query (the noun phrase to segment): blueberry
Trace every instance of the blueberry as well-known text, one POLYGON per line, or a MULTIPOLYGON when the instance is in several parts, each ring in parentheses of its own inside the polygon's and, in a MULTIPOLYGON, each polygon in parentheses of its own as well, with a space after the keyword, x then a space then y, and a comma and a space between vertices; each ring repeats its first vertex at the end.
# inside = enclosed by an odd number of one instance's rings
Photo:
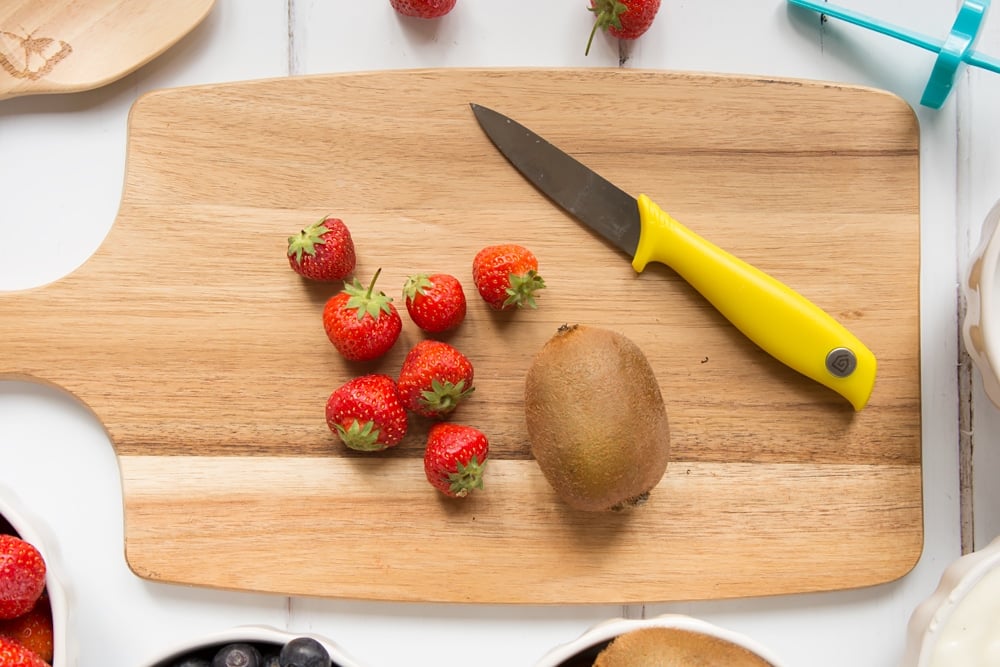
POLYGON ((331 667, 332 662, 328 652, 317 640, 309 637, 299 637, 289 641, 283 646, 279 655, 279 667, 331 667))
POLYGON ((262 663, 262 667, 280 667, 279 656, 276 654, 272 655, 267 655, 262 663))
POLYGON ((172 667, 211 667, 212 664, 210 660, 200 657, 193 657, 189 656, 179 661, 172 663, 172 667))
POLYGON ((260 667, 262 662, 262 658, 257 648, 249 644, 243 643, 234 643, 223 646, 216 654, 212 662, 212 667, 260 667))

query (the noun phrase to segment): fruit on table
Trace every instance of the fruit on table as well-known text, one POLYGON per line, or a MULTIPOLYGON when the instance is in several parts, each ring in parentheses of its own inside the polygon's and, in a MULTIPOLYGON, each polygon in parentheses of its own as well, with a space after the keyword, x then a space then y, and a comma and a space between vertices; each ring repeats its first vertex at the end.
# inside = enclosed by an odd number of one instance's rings
MULTIPOLYGON (((54 651, 53 640, 54 636, 51 606, 48 595, 44 591, 31 610, 26 613, 11 619, 0 620, 0 636, 12 639, 31 651, 44 660, 51 663, 54 651)), ((0 665, 5 664, 0 660, 0 665)))
POLYGON ((17 642, 6 637, 0 636, 0 664, 4 667, 49 667, 49 664, 37 655, 17 642))
POLYGON ((400 14, 413 17, 427 19, 434 18, 438 18, 447 14, 454 8, 457 0, 390 0, 391 6, 400 14))
POLYGON ((403 405, 409 410, 421 416, 442 419, 451 413, 474 392, 474 369, 470 360, 456 348, 441 341, 426 339, 413 346, 404 359, 397 383, 403 405))
POLYGON ((621 39, 636 39, 647 31, 652 24, 660 6, 660 0, 592 0, 589 9, 595 16, 595 22, 586 46, 585 55, 589 54, 590 47, 594 36, 599 28, 614 37, 621 39))
POLYGON ((43 557, 33 545, 15 536, 5 534, 0 536, 0 619, 11 619, 26 613, 32 609, 43 592, 45 585, 46 566, 43 557))
POLYGON ((424 455, 424 466, 427 479, 436 488, 449 497, 464 497, 474 490, 483 488, 483 473, 489 454, 489 443, 484 433, 470 426, 441 422, 433 425, 430 430, 424 455))
POLYGON ((473 279, 479 294, 493 310, 505 310, 525 307, 536 308, 535 293, 545 287, 545 282, 538 272, 538 262, 536 256, 526 247, 516 244, 501 244, 484 247, 475 255, 473 262, 473 279))
POLYGON ((465 318, 467 307, 466 299, 460 280, 449 274, 437 273, 435 274, 420 274, 409 277, 403 287, 404 302, 411 319, 421 329, 429 333, 440 333, 457 327, 465 318))
POLYGON ((328 337, 335 347, 346 359, 356 361, 369 361, 383 356, 396 343, 402 328, 402 320, 391 300, 384 292, 374 292, 375 284, 381 271, 379 268, 366 289, 356 278, 341 291, 328 300, 323 309, 323 324, 328 337))
POLYGON ((329 427, 347 447, 360 451, 378 451, 397 445, 407 432, 407 414, 402 402, 394 379, 384 374, 370 374, 352 379, 339 387, 330 396, 326 405, 326 419, 329 427))
POLYGON ((623 334, 601 328, 582 325, 563 325, 538 353, 529 368, 525 383, 525 416, 532 454, 550 485, 565 502, 576 509, 592 511, 623 509, 643 503, 666 471, 669 453, 669 428, 666 410, 656 377, 642 350, 623 334))
POLYGON ((287 257, 291 268, 304 277, 319 281, 331 281, 342 280, 347 277, 354 271, 356 263, 356 251, 349 229, 340 218, 327 217, 301 230, 298 234, 288 237, 287 257))

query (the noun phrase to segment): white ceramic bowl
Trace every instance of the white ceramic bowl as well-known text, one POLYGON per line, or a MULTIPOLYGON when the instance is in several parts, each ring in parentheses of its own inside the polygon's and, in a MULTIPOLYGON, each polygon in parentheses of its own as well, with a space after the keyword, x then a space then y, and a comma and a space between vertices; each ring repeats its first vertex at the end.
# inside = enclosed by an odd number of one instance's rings
POLYGON ((14 492, 4 486, 0 486, 0 514, 7 520, 22 539, 30 543, 40 552, 46 563, 46 588, 49 596, 53 620, 53 667, 74 667, 77 663, 77 650, 71 626, 71 597, 64 566, 57 548, 57 543, 45 522, 31 512, 14 492))
POLYGON ((993 403, 1000 407, 1000 234, 997 229, 1000 224, 1000 200, 993 207, 984 221, 979 244, 973 253, 966 279, 962 286, 966 307, 962 328, 964 342, 971 359, 982 375, 985 392, 993 403))
POLYGON ((364 665, 348 655, 332 641, 316 634, 291 632, 261 625, 243 625, 201 636, 195 639, 181 643, 140 663, 147 667, 169 667, 172 661, 177 660, 192 652, 212 647, 219 647, 234 642, 263 643, 281 645, 296 637, 312 637, 321 643, 329 653, 334 665, 341 667, 364 667, 364 665))
POLYGON ((534 667, 558 667, 567 661, 581 654, 594 653, 598 647, 602 647, 619 635, 644 628, 657 627, 685 630, 700 633, 729 642, 746 649, 768 662, 775 667, 782 667, 783 663, 767 649, 750 638, 699 619, 679 614, 666 614, 646 619, 627 619, 619 618, 607 620, 590 628, 575 640, 557 647, 548 653, 534 667))
POLYGON ((995 664, 1000 657, 1000 536, 984 548, 961 557, 945 568, 936 591, 914 610, 907 627, 907 640, 903 667, 918 667, 995 664), (975 660, 975 653, 991 655, 991 661, 975 660), (958 652, 964 648, 973 652, 962 658, 958 652))

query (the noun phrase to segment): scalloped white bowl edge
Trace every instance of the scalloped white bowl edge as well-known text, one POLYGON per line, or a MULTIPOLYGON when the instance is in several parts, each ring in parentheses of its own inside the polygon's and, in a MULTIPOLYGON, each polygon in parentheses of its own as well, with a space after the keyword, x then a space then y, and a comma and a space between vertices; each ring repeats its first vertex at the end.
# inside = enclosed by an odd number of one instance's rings
POLYGON ((316 639, 327 649, 335 665, 342 667, 368 667, 343 651, 335 642, 319 634, 279 629, 272 626, 247 624, 207 633, 176 644, 167 649, 158 651, 155 655, 139 663, 144 667, 153 667, 181 657, 193 651, 216 645, 238 642, 283 644, 296 637, 310 637, 316 639))
POLYGON ((603 621, 591 627, 574 640, 556 647, 546 654, 536 663, 534 667, 557 667, 566 660, 587 649, 625 633, 644 628, 661 627, 692 631, 708 635, 735 644, 748 650, 770 663, 774 667, 785 667, 784 663, 768 649, 749 637, 697 618, 681 614, 664 614, 644 619, 613 618, 603 621))
POLYGON ((963 342, 974 364, 981 374, 986 394, 995 405, 1000 407, 1000 230, 1000 201, 997 201, 984 220, 979 243, 973 253, 962 287, 966 308, 962 323, 963 342))

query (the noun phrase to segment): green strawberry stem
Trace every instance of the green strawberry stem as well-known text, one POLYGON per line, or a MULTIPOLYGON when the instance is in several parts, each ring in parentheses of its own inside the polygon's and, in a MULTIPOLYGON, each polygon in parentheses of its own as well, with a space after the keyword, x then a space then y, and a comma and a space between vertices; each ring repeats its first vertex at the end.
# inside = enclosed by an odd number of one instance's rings
POLYGON ((380 451, 388 447, 383 443, 379 442, 380 431, 375 426, 374 421, 369 420, 362 425, 358 420, 354 420, 346 430, 341 424, 336 425, 338 434, 346 446, 357 451, 380 451))
POLYGON ((404 284, 403 291, 404 297, 411 299, 415 299, 418 294, 426 294, 426 290, 434 284, 425 273, 408 277, 404 284))
POLYGON ((519 307, 537 308, 534 295, 537 290, 545 288, 545 283, 542 277, 534 270, 530 270, 522 275, 510 274, 508 280, 510 285, 506 290, 507 297, 503 304, 504 308, 514 306, 519 307))
POLYGON ((381 267, 375 273, 367 289, 363 286, 358 279, 354 278, 353 283, 345 286, 345 290, 350 296, 345 307, 357 309, 357 320, 361 320, 368 314, 377 321, 383 311, 388 315, 392 312, 389 305, 392 299, 382 292, 373 293, 375 284, 381 272, 381 267))
POLYGON ((476 457, 472 457, 466 465, 459 460, 456 465, 456 472, 448 474, 448 478, 450 485, 450 490, 458 497, 466 497, 471 490, 483 488, 483 475, 485 464, 485 459, 481 464, 476 457))
POLYGON ((474 387, 467 387, 464 379, 455 384, 447 381, 442 382, 435 377, 431 384, 431 390, 421 391, 421 403, 435 414, 445 415, 450 413, 474 391, 474 387))
POLYGON ((594 37, 598 29, 606 30, 609 27, 621 28, 620 15, 628 10, 628 7, 623 3, 617 0, 594 0, 591 7, 587 9, 596 15, 595 22, 586 46, 585 55, 589 55, 589 51, 594 37))
POLYGON ((326 240, 321 237, 330 230, 323 224, 327 218, 324 218, 304 229, 298 234, 288 238, 288 256, 295 255, 296 262, 301 262, 303 254, 311 256, 315 255, 316 250, 315 246, 325 244, 326 240))

